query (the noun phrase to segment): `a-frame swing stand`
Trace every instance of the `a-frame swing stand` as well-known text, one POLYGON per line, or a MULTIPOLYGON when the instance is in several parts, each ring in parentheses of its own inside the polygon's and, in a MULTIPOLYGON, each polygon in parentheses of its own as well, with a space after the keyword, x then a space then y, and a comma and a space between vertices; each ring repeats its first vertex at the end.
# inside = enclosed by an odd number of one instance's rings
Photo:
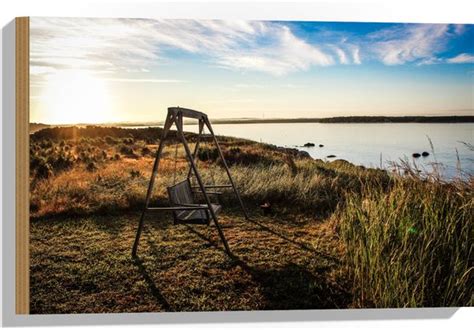
POLYGON ((232 256, 232 255, 223 231, 218 222, 217 215, 209 197, 208 188, 212 189, 219 188, 232 188, 239 202, 246 219, 249 219, 248 214, 233 180, 230 172, 209 120, 206 114, 201 112, 189 109, 177 107, 169 107, 158 149, 156 154, 152 172, 146 196, 145 206, 140 218, 135 239, 132 250, 132 257, 136 257, 138 246, 144 223, 145 215, 150 212, 173 211, 171 212, 202 210, 206 212, 214 222, 227 253, 232 256), (199 187, 197 187, 204 197, 206 204, 192 205, 173 205, 166 207, 151 207, 149 206, 155 180, 158 172, 160 160, 169 131, 173 124, 177 127, 177 137, 183 145, 190 167, 188 173, 188 180, 193 173, 195 176, 199 187), (209 131, 229 180, 230 185, 204 185, 196 165, 195 158, 199 149, 199 144, 203 134, 204 126, 209 131), (198 119, 199 131, 193 153, 191 151, 185 137, 183 129, 183 118, 198 119))

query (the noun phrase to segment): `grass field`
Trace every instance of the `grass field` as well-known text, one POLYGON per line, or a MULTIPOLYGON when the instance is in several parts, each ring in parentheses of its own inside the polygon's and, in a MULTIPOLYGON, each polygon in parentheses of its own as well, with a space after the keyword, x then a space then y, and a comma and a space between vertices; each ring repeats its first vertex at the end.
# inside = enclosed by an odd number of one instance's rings
POLYGON ((251 223, 238 215, 228 213, 219 218, 236 258, 231 260, 225 252, 214 227, 181 225, 173 226, 170 216, 149 218, 141 242, 138 259, 132 261, 130 254, 139 213, 132 212, 118 216, 90 216, 73 219, 37 220, 32 222, 31 275, 31 309, 32 313, 196 311, 275 309, 337 308, 347 308, 352 300, 345 284, 340 260, 341 254, 338 243, 331 234, 331 230, 326 224, 308 219, 265 217, 253 214, 251 223))
MULTIPOLYGON (((226 256, 214 226, 173 225, 169 214, 147 216, 138 259, 131 259, 130 253, 148 182, 160 129, 128 129, 97 127, 42 128, 31 136, 30 160, 31 266, 31 313, 131 312, 332 308, 458 306, 473 304, 473 180, 445 183, 435 177, 423 178, 407 166, 393 173, 360 167, 340 160, 329 163, 312 159, 303 153, 244 140, 221 138, 224 153, 251 217, 249 222, 243 218, 231 193, 223 196, 224 211, 220 219, 235 258, 226 256), (273 215, 263 216, 258 206, 265 201, 272 203, 273 215)), ((173 173, 182 178, 186 172, 186 162, 182 150, 177 151, 178 161, 174 162, 175 149, 173 140, 165 152, 153 197, 153 205, 166 205, 165 187, 174 181, 173 173)), ((224 182, 225 176, 214 149, 206 149, 198 155, 198 164, 206 181, 224 182)), ((193 134, 187 134, 188 139, 193 143, 193 134)))

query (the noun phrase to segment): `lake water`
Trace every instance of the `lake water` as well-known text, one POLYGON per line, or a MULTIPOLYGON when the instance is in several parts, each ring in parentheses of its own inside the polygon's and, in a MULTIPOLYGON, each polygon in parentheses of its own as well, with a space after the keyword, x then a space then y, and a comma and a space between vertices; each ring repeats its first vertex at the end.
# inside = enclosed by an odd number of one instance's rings
MULTIPOLYGON (((452 178, 458 175, 458 156, 462 171, 467 174, 474 175, 474 152, 469 150, 462 142, 474 144, 474 124, 426 124, 410 123, 396 124, 390 123, 360 124, 283 123, 281 124, 217 124, 212 126, 216 134, 244 138, 276 145, 295 148, 306 151, 314 158, 328 160, 343 159, 355 164, 371 167, 381 167, 388 168, 391 161, 398 161, 405 158, 427 171, 432 171, 434 161, 443 164, 442 169, 443 177, 452 178), (421 154, 424 150, 431 154, 427 157, 413 158, 412 154, 416 152, 421 154), (317 146, 308 148, 302 146, 309 141, 317 146), (327 155, 336 155, 336 158, 327 159, 327 155), (434 147, 434 154, 430 145, 429 138, 432 142, 434 147), (321 143, 325 147, 318 147, 321 143)), ((186 125, 184 130, 197 132, 197 125, 186 125)))

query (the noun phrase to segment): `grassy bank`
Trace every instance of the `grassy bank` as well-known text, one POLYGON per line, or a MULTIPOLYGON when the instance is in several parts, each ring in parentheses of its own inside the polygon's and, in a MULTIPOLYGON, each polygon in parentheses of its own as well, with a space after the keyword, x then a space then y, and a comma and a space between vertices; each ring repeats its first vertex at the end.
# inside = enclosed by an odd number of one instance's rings
MULTIPOLYGON (((402 176, 375 169, 367 169, 341 160, 326 162, 312 159, 303 153, 244 140, 222 138, 222 147, 243 198, 252 215, 252 222, 245 222, 235 208, 236 202, 231 194, 224 194, 224 230, 237 259, 231 260, 225 256, 213 227, 172 226, 169 215, 148 222, 138 262, 130 259, 130 250, 139 214, 143 204, 160 129, 82 128, 46 128, 33 134, 30 153, 31 215, 31 264, 32 310, 37 313, 185 310, 264 309, 449 306, 472 305, 473 285, 472 251, 473 227, 472 181, 446 183, 414 174, 402 176), (272 204, 273 216, 262 216, 258 207, 263 201, 272 204)), ((174 163, 174 140, 165 150, 153 199, 154 206, 167 203, 166 187, 185 175, 187 167, 182 149, 177 151, 178 161, 174 163)), ((205 147, 198 155, 198 163, 206 182, 225 183, 225 176, 214 149, 205 147)), ((194 136, 188 133, 187 138, 193 143, 194 136)))
POLYGON ((343 208, 338 212, 336 220, 346 248, 346 261, 357 292, 357 304, 361 306, 390 307, 449 306, 473 305, 473 261, 473 198, 472 187, 463 183, 447 184, 411 179, 395 178, 390 190, 385 190, 371 183, 365 184, 360 195, 352 194, 343 208))

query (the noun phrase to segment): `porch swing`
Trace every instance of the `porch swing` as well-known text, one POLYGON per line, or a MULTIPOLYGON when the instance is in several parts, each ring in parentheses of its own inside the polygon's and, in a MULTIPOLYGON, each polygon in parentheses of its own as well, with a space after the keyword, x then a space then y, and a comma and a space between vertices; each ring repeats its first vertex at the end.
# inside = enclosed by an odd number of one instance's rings
MULTIPOLYGON (((168 196, 170 205, 175 207, 182 206, 201 206, 205 207, 207 204, 198 204, 196 201, 198 196, 196 196, 202 192, 199 190, 199 186, 192 184, 192 167, 189 168, 187 177, 183 180, 177 183, 176 181, 178 156, 178 143, 175 146, 174 160, 173 181, 173 186, 167 187, 168 196)), ((212 218, 208 209, 199 209, 195 210, 187 210, 173 211, 174 224, 200 224, 209 225, 212 218)), ((212 208, 217 217, 222 208, 219 196, 222 195, 222 191, 206 191, 206 194, 215 199, 213 200, 210 198, 212 208)), ((205 186, 207 188, 217 187, 216 186, 215 180, 212 169, 209 169, 211 176, 212 185, 205 186)), ((199 135, 201 139, 204 137, 209 137, 212 135, 206 135, 205 128, 204 126, 202 134, 199 135)), ((207 143, 205 150, 206 150, 207 159, 210 158, 209 144, 207 143)))
POLYGON ((247 212, 232 178, 221 149, 215 136, 209 120, 206 114, 195 110, 177 107, 169 107, 158 149, 156 154, 153 168, 147 192, 144 208, 140 218, 135 239, 132 250, 132 257, 136 257, 139 242, 144 223, 145 215, 150 212, 172 211, 174 224, 203 224, 208 225, 213 221, 227 253, 232 255, 226 239, 218 221, 217 215, 221 212, 222 207, 219 201, 215 202, 211 200, 210 196, 218 197, 222 192, 216 189, 232 188, 246 219, 249 219, 247 212), (173 123, 176 127, 178 138, 184 147, 187 160, 190 165, 186 179, 176 183, 177 161, 177 143, 175 149, 175 166, 173 174, 173 185, 167 187, 168 197, 170 206, 162 207, 149 207, 150 200, 158 170, 160 160, 169 131, 173 123), (211 185, 205 185, 197 168, 195 159, 199 150, 200 141, 204 137, 210 137, 216 148, 218 155, 221 160, 229 181, 228 185, 216 185, 213 174, 211 177, 213 181, 211 185), (183 118, 190 118, 198 120, 199 129, 194 150, 192 154, 186 140, 183 129, 183 118), (197 203, 197 194, 203 195, 205 203, 197 203), (191 179, 193 174, 197 182, 196 186, 191 185, 191 179), (209 136, 203 135, 205 126, 209 132, 209 136))

